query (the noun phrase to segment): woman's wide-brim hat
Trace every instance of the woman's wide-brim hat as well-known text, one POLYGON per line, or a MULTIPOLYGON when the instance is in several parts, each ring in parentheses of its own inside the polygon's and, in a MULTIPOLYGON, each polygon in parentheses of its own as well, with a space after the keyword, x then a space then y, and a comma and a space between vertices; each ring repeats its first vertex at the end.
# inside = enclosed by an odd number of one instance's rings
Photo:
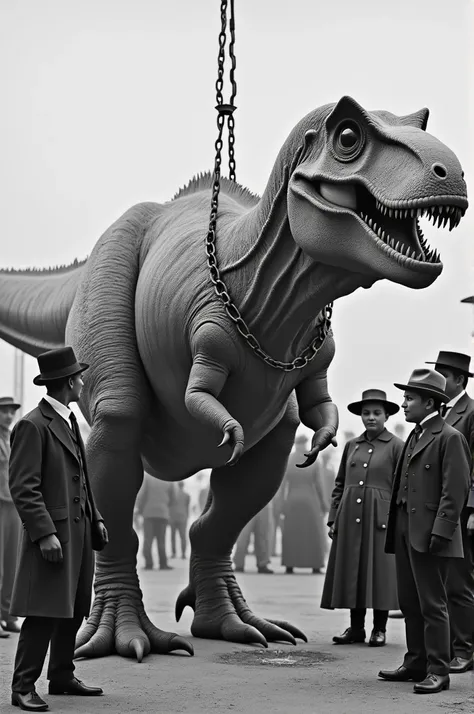
POLYGON ((364 405, 369 402, 380 402, 389 415, 394 415, 399 411, 400 407, 396 404, 388 400, 386 394, 383 390, 375 389, 369 389, 362 392, 361 400, 356 402, 350 403, 347 408, 352 413, 360 416, 364 405))
POLYGON ((437 358, 436 362, 426 362, 426 364, 435 364, 435 369, 438 367, 445 367, 467 375, 469 377, 473 377, 474 375, 470 370, 470 363, 471 359, 470 356, 462 353, 447 351, 440 351, 437 358))
POLYGON ((406 384, 395 383, 394 386, 403 390, 412 390, 416 392, 425 394, 438 399, 443 402, 449 402, 449 397, 445 394, 446 381, 445 377, 435 370, 422 368, 414 370, 406 384))
POLYGON ((17 401, 16 403, 12 397, 0 397, 0 409, 9 409, 11 408, 17 410, 22 406, 17 401))
POLYGON ((64 347, 45 352, 39 355, 37 359, 40 371, 40 374, 33 379, 33 383, 38 386, 44 385, 51 381, 72 376, 86 370, 90 365, 78 362, 72 347, 64 347))

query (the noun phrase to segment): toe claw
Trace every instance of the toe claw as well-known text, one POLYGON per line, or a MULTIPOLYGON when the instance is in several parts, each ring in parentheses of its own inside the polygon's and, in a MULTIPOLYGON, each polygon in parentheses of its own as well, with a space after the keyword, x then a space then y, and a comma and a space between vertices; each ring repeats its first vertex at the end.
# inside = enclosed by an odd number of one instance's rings
POLYGON ((183 650, 187 652, 190 656, 194 656, 194 650, 193 645, 184 638, 176 634, 170 641, 169 646, 169 652, 179 650, 183 650))
POLYGON ((130 648, 135 654, 138 663, 141 663, 144 655, 145 648, 145 644, 143 639, 138 638, 134 638, 130 643, 130 648))
POLYGON ((175 618, 178 623, 186 606, 188 606, 195 610, 195 603, 196 599, 195 594, 191 587, 189 585, 185 588, 184 588, 178 596, 175 607, 175 618))
POLYGON ((291 624, 285 621, 273 620, 269 620, 267 621, 279 627, 289 633, 294 637, 300 639, 306 643, 308 642, 306 635, 298 628, 291 624))

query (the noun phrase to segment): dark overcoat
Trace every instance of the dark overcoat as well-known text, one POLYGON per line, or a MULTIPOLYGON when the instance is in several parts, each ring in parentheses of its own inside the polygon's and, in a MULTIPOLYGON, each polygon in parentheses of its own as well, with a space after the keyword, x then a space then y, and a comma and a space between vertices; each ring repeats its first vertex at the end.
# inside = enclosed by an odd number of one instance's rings
POLYGON ((466 392, 448 412, 445 421, 445 422, 461 432, 467 440, 471 455, 471 463, 472 467, 471 476, 471 486, 467 502, 467 506, 474 509, 474 401, 466 392))
MULTIPOLYGON (((46 400, 41 400, 39 406, 18 421, 12 432, 9 477, 11 495, 23 525, 19 556, 10 611, 13 616, 35 616, 57 618, 72 618, 82 558, 89 586, 84 589, 90 594, 82 600, 79 615, 87 616, 89 612, 94 564, 93 550, 83 553, 84 537, 84 516, 81 510, 80 498, 82 489, 79 460, 69 428, 63 419, 46 400), (63 559, 62 563, 52 563, 43 559, 38 540, 50 534, 56 534, 62 545, 63 559)), ((92 534, 102 519, 96 508, 86 469, 85 473, 88 498, 92 513, 92 534)))
POLYGON ((371 608, 383 610, 398 609, 395 558, 384 551, 389 506, 395 467, 403 447, 403 442, 385 428, 378 437, 370 441, 365 433, 349 441, 345 446, 335 484, 328 520, 328 524, 333 523, 334 531, 321 602, 321 608, 371 608))
MULTIPOLYGON (((411 547, 420 552, 428 552, 431 535, 441 535, 446 541, 445 548, 436 554, 443 557, 463 558, 463 549, 461 531, 459 525, 461 512, 466 501, 470 487, 471 456, 467 442, 463 435, 437 415, 426 422, 426 426, 410 457, 406 474, 402 474, 403 458, 402 454, 397 465, 391 499, 386 542, 386 553, 395 553, 395 531, 398 506, 396 505, 399 486, 401 478, 408 477, 406 494, 409 523, 409 536, 411 547)), ((409 437, 404 448, 409 444, 409 437)))

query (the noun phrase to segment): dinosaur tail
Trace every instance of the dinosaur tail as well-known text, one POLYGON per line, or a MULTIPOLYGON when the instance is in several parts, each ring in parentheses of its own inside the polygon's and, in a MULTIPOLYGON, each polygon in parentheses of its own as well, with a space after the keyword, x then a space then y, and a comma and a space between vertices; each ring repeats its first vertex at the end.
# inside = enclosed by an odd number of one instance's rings
POLYGON ((67 319, 76 294, 78 282, 85 264, 77 262, 67 267, 42 271, 0 271, 0 338, 19 349, 35 357, 43 351, 60 347, 64 345, 67 319))

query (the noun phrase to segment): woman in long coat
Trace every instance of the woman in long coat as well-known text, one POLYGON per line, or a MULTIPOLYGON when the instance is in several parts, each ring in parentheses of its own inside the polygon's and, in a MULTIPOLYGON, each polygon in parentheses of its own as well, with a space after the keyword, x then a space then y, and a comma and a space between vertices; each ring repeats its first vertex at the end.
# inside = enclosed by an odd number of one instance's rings
POLYGON ((324 565, 327 548, 327 536, 324 526, 324 514, 328 509, 322 502, 322 488, 319 480, 320 474, 319 465, 306 469, 300 469, 295 465, 304 463, 307 439, 304 435, 297 435, 295 442, 295 452, 291 454, 285 476, 282 509, 284 517, 282 532, 282 564, 286 569, 286 573, 292 573, 294 568, 310 568, 317 574, 324 565))
POLYGON ((386 420, 400 409, 397 405, 388 401, 383 390, 371 389, 363 392, 361 401, 348 405, 349 411, 362 417, 365 430, 359 437, 349 440, 345 446, 336 480, 328 519, 329 535, 333 538, 322 596, 321 607, 326 609, 347 608, 351 611, 350 627, 340 636, 332 637, 335 644, 348 644, 365 641, 365 617, 367 608, 374 608, 373 630, 369 642, 369 646, 384 646, 386 639, 385 634, 388 610, 398 610, 395 563, 394 556, 384 552, 389 505, 395 468, 404 443, 385 428, 386 420))

